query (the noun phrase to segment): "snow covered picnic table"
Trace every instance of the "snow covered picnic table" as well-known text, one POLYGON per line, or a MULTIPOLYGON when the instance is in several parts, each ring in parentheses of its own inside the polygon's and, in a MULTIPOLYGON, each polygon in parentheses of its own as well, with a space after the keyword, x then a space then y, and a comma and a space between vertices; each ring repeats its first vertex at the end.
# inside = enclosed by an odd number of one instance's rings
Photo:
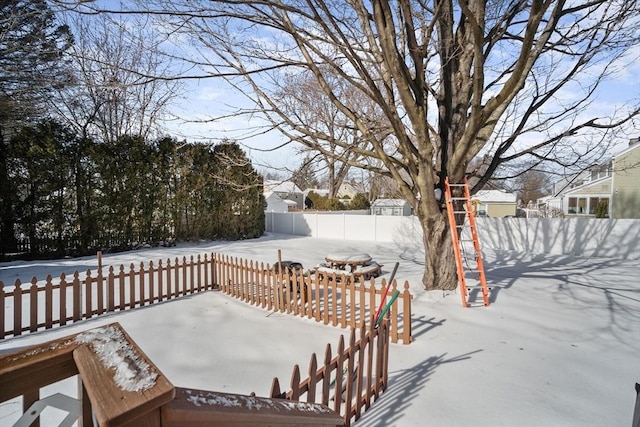
POLYGON ((382 266, 372 259, 371 255, 364 253, 331 253, 325 257, 325 262, 316 266, 315 271, 320 274, 353 275, 360 275, 367 279, 380 275, 382 266))
POLYGON ((364 253, 357 254, 341 253, 331 253, 325 257, 325 261, 330 264, 331 268, 341 269, 345 269, 349 266, 350 272, 354 272, 358 266, 365 266, 369 264, 372 260, 371 255, 364 253))

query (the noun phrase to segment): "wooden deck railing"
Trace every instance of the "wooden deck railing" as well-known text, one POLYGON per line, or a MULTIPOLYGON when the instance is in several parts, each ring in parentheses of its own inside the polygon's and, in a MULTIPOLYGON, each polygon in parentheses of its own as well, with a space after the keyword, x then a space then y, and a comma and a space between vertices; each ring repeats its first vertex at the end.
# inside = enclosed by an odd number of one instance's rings
MULTIPOLYGON (((322 278, 309 272, 296 274, 277 273, 268 265, 213 253, 154 263, 114 267, 109 267, 105 274, 101 268, 94 272, 88 270, 83 274, 76 271, 70 279, 64 274, 56 281, 49 275, 42 283, 34 276, 27 286, 17 279, 12 288, 0 282, 0 339, 79 321, 112 312, 127 310, 216 288, 243 301, 268 309, 289 313, 344 328, 358 328, 365 326, 379 304, 386 284, 384 278, 378 287, 374 280, 364 281, 362 277, 326 275, 322 278)), ((401 291, 394 280, 390 294, 399 291, 399 296, 389 310, 389 330, 391 342, 409 344, 411 340, 411 296, 408 282, 401 291)))
POLYGON ((117 426, 178 427, 252 425, 267 425, 280 426, 293 425, 313 427, 344 425, 342 418, 326 405, 311 403, 293 403, 286 400, 175 388, 118 324, 109 325, 0 356, 0 403, 22 397, 22 415, 17 421, 27 426, 39 420, 40 413, 49 405, 63 400, 61 410, 68 413, 69 425, 77 419, 80 427, 93 426, 94 416, 99 427, 117 426), (78 377, 78 398, 59 394, 40 399, 40 392, 43 387, 74 376, 78 377))
POLYGON ((388 378, 389 332, 388 321, 383 321, 377 329, 371 321, 368 327, 361 327, 359 331, 359 339, 356 341, 356 329, 352 329, 348 349, 344 347, 344 336, 340 337, 335 356, 332 355, 331 345, 327 345, 322 366, 318 367, 318 362, 315 353, 311 357, 308 370, 310 376, 302 380, 298 364, 294 367, 290 382, 292 389, 281 394, 279 379, 274 377, 271 390, 271 397, 281 397, 296 401, 305 401, 309 403, 320 403, 331 407, 343 417, 346 426, 350 426, 352 418, 356 422, 362 415, 387 387, 388 378))

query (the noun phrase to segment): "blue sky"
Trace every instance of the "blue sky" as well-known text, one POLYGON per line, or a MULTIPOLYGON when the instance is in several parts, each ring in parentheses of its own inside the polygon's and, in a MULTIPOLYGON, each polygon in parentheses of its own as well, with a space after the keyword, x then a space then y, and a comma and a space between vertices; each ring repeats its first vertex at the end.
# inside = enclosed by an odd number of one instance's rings
MULTIPOLYGON (((284 137, 275 131, 263 133, 265 122, 258 117, 230 116, 236 108, 247 108, 251 105, 244 96, 221 79, 208 78, 199 80, 185 80, 186 91, 182 94, 182 98, 174 103, 173 113, 184 119, 166 123, 166 129, 177 136, 184 137, 190 141, 217 142, 225 138, 236 140, 243 145, 257 168, 287 168, 293 171, 302 160, 293 146, 288 146, 271 151, 285 142, 284 137), (225 117, 212 122, 210 118, 225 117)), ((602 86, 583 116, 607 116, 626 101, 639 101, 640 95, 640 46, 636 46, 615 68, 615 72, 602 86)), ((616 152, 623 148, 629 137, 638 136, 632 133, 619 139, 611 151, 616 152)), ((102 3, 113 9, 120 8, 122 4, 129 4, 129 1, 112 1, 102 0, 102 3)), ((574 89, 579 89, 579 83, 575 82, 572 88, 568 87, 563 93, 564 99, 568 99, 575 95, 574 89)), ((195 48, 186 43, 182 48, 185 52, 195 48)), ((591 69, 597 76, 600 66, 596 64, 591 69)), ((636 125, 636 133, 640 125, 636 125)))

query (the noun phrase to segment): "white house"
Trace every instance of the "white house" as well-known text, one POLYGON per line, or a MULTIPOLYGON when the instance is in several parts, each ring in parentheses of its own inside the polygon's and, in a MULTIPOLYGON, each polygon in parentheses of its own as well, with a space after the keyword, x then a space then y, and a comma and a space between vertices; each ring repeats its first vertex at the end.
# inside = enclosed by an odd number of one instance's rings
POLYGON ((638 138, 633 138, 626 149, 617 154, 610 160, 593 167, 589 170, 573 176, 558 183, 554 187, 554 196, 537 201, 539 206, 562 212, 563 216, 590 217, 601 215, 613 218, 640 218, 640 144, 638 138))
POLYGON ((268 192, 264 194, 267 205, 264 211, 271 212, 284 213, 289 212, 290 209, 295 209, 296 203, 293 201, 287 199, 283 200, 277 193, 272 192, 268 192))
POLYGON ((278 195, 283 200, 289 200, 295 202, 295 208, 299 209, 303 209, 304 203, 304 196, 302 190, 294 183, 290 181, 282 181, 264 180, 264 188, 265 198, 267 193, 272 192, 278 195))
POLYGON ((402 216, 408 216, 412 215, 412 209, 409 203, 402 199, 376 199, 372 204, 370 210, 372 215, 379 215, 402 216))
POLYGON ((359 193, 364 193, 364 190, 360 190, 354 185, 350 183, 342 183, 339 188, 337 194, 338 198, 344 199, 345 198, 352 199, 359 193))

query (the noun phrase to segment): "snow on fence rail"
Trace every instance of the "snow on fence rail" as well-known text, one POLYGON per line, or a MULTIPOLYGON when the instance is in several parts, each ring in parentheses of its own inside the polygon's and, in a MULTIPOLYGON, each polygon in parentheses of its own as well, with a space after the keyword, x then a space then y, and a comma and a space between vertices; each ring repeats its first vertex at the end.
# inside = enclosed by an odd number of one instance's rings
MULTIPOLYGON (((212 253, 161 262, 135 265, 130 263, 128 270, 123 264, 119 268, 109 267, 106 276, 101 268, 94 274, 90 269, 83 274, 76 271, 71 278, 62 274, 57 282, 49 275, 42 283, 34 276, 28 285, 16 280, 12 290, 0 281, 0 339, 7 337, 73 323, 108 313, 127 310, 213 289, 219 289, 246 302, 265 308, 315 319, 316 321, 343 327, 360 327, 364 325, 382 297, 385 280, 378 289, 373 278, 367 288, 365 281, 352 276, 346 277, 308 275, 276 273, 269 266, 248 261, 212 253)), ((400 338, 405 345, 411 343, 411 297, 408 283, 404 283, 404 290, 389 309, 391 341, 396 344, 400 338)), ((398 289, 395 280, 392 284, 392 294, 398 289)))
POLYGON ((294 366, 290 382, 292 389, 281 394, 279 378, 273 378, 270 397, 317 403, 328 406, 343 417, 346 426, 350 425, 353 418, 356 422, 386 388, 388 382, 389 324, 385 319, 376 329, 373 321, 359 329, 359 339, 356 341, 356 329, 352 327, 349 343, 349 347, 345 349, 344 336, 341 335, 336 352, 336 356, 332 356, 331 345, 326 346, 323 365, 319 368, 316 353, 312 354, 309 365, 309 377, 301 381, 299 365, 294 366))

